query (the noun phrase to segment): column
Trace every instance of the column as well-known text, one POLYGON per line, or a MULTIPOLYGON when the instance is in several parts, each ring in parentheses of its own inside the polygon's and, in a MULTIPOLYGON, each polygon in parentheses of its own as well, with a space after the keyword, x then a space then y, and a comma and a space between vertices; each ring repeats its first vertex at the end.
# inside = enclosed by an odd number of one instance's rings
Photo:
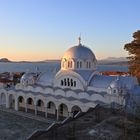
POLYGON ((27 103, 25 101, 25 111, 27 114, 27 103))
POLYGON ((45 107, 45 116, 47 119, 47 115, 48 111, 47 113, 47 107, 45 107))
POLYGON ((57 122, 59 119, 59 110, 58 109, 56 110, 57 116, 57 122))
POLYGON ((6 108, 10 108, 9 100, 9 96, 7 94, 6 99, 6 108))
POLYGON ((68 117, 72 117, 72 113, 70 112, 68 112, 68 117))
POLYGON ((15 98, 15 110, 18 111, 18 98, 15 98))
POLYGON ((35 115, 37 115, 37 106, 35 104, 35 115))

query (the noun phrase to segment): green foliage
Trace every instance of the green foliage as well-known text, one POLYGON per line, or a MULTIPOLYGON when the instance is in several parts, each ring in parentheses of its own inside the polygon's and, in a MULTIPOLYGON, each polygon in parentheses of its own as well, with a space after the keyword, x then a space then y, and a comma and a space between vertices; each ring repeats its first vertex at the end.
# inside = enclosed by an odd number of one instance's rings
POLYGON ((133 39, 134 37, 133 41, 124 45, 124 48, 127 52, 128 50, 129 58, 128 56, 130 66, 129 67, 129 71, 131 75, 132 73, 132 75, 137 77, 140 84, 140 30, 137 31, 133 33, 133 39))

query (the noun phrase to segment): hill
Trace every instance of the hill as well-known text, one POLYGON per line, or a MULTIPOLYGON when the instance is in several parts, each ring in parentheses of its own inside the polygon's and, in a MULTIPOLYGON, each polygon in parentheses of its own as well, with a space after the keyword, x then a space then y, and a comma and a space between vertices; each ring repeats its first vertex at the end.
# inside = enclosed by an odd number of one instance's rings
POLYGON ((1 58, 0 61, 1 62, 13 62, 8 59, 6 58, 1 58))

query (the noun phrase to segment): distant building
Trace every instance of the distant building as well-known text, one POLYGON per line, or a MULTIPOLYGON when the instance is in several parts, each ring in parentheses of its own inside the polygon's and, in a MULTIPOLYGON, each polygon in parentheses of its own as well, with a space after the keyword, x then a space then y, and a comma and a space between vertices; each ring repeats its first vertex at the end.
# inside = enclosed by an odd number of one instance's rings
POLYGON ((48 71, 44 73, 38 74, 39 73, 34 74, 29 72, 25 73, 22 77, 19 84, 18 84, 12 89, 0 89, 0 104, 6 106, 6 108, 12 108, 16 110, 16 111, 21 110, 27 112, 32 112, 36 115, 39 114, 43 114, 45 117, 54 116, 58 119, 61 117, 66 117, 71 116, 75 114, 80 111, 85 112, 90 108, 94 108, 97 104, 104 105, 110 105, 111 107, 124 106, 128 105, 128 101, 130 101, 125 99, 130 95, 135 95, 135 92, 138 96, 137 100, 140 96, 140 88, 136 78, 131 76, 112 76, 100 75, 98 71, 96 70, 97 62, 96 58, 94 54, 90 49, 85 46, 81 44, 81 40, 79 37, 79 41, 78 45, 68 49, 64 55, 61 60, 61 69, 57 72, 56 70, 48 71))

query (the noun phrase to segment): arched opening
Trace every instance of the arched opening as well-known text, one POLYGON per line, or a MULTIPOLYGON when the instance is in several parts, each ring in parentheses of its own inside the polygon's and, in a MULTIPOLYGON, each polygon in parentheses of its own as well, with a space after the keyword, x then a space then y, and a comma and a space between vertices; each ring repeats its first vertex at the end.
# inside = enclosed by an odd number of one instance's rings
POLYGON ((56 113, 57 113, 55 104, 54 103, 50 101, 49 103, 48 101, 47 108, 47 116, 50 117, 57 119, 56 118, 56 113))
POLYGON ((9 97, 9 108, 11 109, 15 109, 15 99, 14 95, 10 94, 9 97))
POLYGON ((33 99, 30 97, 27 99, 27 112, 30 113, 34 114, 35 112, 35 107, 33 99))
POLYGON ((24 111, 25 113, 25 101, 23 97, 21 96, 19 96, 18 99, 18 107, 19 111, 24 111))
POLYGON ((0 102, 1 106, 2 106, 6 107, 6 97, 5 93, 2 93, 0 96, 0 102))
POLYGON ((36 104, 37 110, 37 115, 45 117, 45 109, 44 102, 40 99, 39 99, 36 104))
POLYGON ((68 117, 68 109, 67 105, 66 105, 62 103, 62 104, 59 105, 58 109, 59 119, 63 120, 64 118, 68 117))
POLYGON ((80 107, 78 106, 73 106, 71 112, 73 114, 73 118, 78 112, 82 112, 80 107))

